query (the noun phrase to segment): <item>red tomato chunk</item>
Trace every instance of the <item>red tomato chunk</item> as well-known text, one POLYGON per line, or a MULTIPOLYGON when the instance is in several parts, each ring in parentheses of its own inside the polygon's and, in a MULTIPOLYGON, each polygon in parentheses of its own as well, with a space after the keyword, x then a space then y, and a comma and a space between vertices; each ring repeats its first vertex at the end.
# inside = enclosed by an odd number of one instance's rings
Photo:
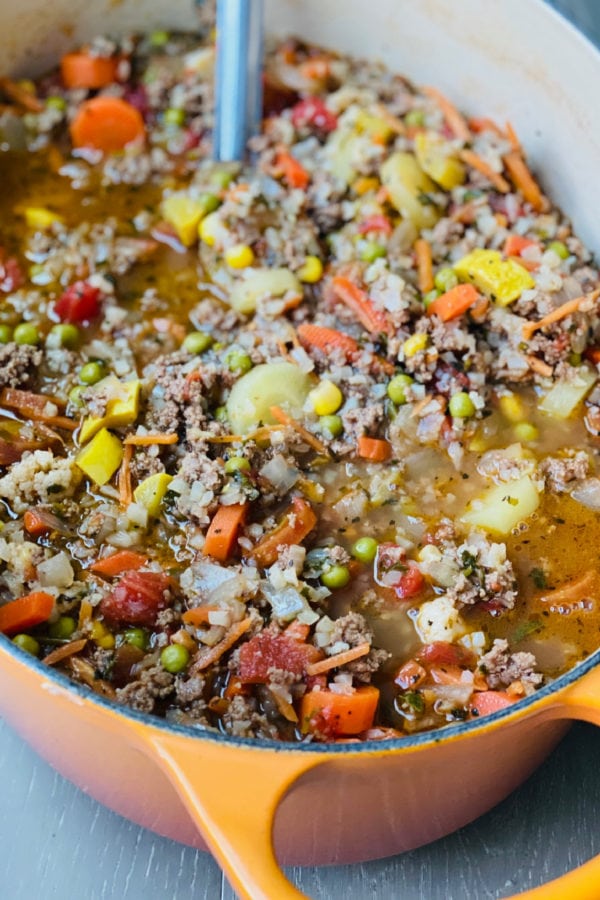
POLYGON ((100 602, 100 610, 106 620, 117 625, 126 624, 150 627, 155 625, 158 613, 170 604, 170 589, 172 585, 171 579, 163 573, 130 571, 123 575, 111 593, 100 602))
POLYGON ((422 590, 425 584, 425 580, 420 570, 413 566, 409 566, 407 570, 401 577, 398 582, 394 585, 394 591, 399 599, 409 599, 419 594, 422 590))
POLYGON ((337 125, 337 117, 329 110, 321 99, 316 97, 311 97, 302 100, 293 107, 291 116, 293 125, 297 128, 311 126, 318 130, 328 133, 336 129, 337 125))
POLYGON ((88 323, 99 315, 101 296, 100 290, 83 281, 71 284, 55 304, 54 311, 61 321, 76 324, 88 323))
POLYGON ((283 634, 278 634, 272 631, 265 630, 240 647, 239 656, 239 676, 242 681, 248 683, 265 683, 269 681, 270 669, 280 669, 298 675, 302 675, 307 665, 321 657, 320 651, 314 646, 301 643, 283 634))

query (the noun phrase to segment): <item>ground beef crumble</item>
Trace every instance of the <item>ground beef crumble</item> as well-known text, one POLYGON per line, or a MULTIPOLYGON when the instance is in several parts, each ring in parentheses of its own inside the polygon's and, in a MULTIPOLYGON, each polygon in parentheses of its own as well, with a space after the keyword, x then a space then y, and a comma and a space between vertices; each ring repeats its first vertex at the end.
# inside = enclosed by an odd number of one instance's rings
POLYGON ((543 675, 536 671, 537 663, 535 656, 531 653, 522 651, 514 653, 509 653, 508 642, 504 639, 495 639, 490 651, 482 656, 479 663, 479 669, 485 676, 490 688, 496 690, 505 688, 516 681, 520 681, 527 695, 531 694, 543 682, 543 675))

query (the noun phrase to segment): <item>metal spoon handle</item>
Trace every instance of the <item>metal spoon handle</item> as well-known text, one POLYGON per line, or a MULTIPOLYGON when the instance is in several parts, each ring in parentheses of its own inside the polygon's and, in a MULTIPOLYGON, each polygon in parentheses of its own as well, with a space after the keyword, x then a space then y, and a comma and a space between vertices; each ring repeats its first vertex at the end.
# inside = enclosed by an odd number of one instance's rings
POLYGON ((242 160, 248 138, 259 131, 262 111, 263 5, 263 0, 218 0, 217 9, 216 122, 214 140, 214 155, 218 161, 242 160))

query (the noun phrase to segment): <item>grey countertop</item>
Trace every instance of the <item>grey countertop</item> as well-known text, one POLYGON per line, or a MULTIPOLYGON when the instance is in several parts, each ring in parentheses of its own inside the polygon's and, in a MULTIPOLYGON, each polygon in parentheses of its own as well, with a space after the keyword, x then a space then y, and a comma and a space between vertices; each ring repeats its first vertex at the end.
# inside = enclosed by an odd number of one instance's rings
MULTIPOLYGON (((577 724, 546 763, 522 788, 485 817, 437 843, 384 861, 324 869, 293 869, 288 874, 300 889, 317 900, 491 900, 536 886, 578 865, 600 851, 600 830, 596 813, 600 805, 600 768, 590 762, 600 758, 600 733, 591 726, 577 724)), ((38 897, 77 900, 234 900, 234 896, 211 857, 161 838, 126 821, 94 802, 51 770, 0 719, 0 771, 2 775, 0 830, 0 900, 27 900, 38 897)), ((569 14, 583 30, 600 42, 600 4, 595 0, 556 0, 555 4, 569 14)))

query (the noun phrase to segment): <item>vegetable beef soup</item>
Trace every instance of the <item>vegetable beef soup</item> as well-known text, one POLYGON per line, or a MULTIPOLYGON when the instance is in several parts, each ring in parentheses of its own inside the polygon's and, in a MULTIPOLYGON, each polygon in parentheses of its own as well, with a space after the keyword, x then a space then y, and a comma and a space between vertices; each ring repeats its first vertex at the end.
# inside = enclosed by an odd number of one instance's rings
POLYGON ((510 123, 465 117, 437 87, 419 87, 379 66, 286 39, 266 54, 263 133, 250 141, 247 165, 212 162, 214 34, 203 35, 157 33, 115 41, 102 37, 64 57, 56 70, 34 82, 0 80, 0 626, 3 637, 106 698, 175 722, 238 736, 316 742, 391 738, 482 716, 519 701, 593 652, 599 644, 600 478, 595 474, 600 417, 600 280, 591 255, 543 191, 510 123))

